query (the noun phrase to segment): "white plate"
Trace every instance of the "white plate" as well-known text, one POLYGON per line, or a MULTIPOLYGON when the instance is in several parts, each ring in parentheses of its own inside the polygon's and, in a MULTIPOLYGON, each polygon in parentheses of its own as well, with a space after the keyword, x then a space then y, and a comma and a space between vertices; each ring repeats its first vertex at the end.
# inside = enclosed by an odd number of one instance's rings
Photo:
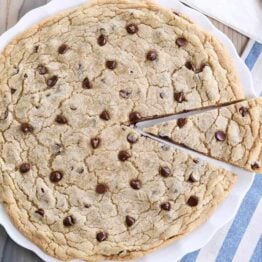
MULTIPOLYGON (((217 231, 234 217, 246 193, 249 189, 254 179, 254 174, 247 172, 214 160, 209 160, 217 165, 221 166, 237 174, 238 174, 238 181, 229 196, 224 202, 208 220, 208 221, 188 235, 168 246, 145 257, 137 260, 141 262, 149 261, 152 262, 173 262, 180 259, 186 254, 202 247, 207 244, 217 231)), ((207 31, 211 33, 219 39, 228 50, 238 71, 247 97, 254 97, 255 95, 251 74, 246 66, 238 55, 232 43, 223 33, 216 29, 206 17, 199 13, 181 4, 177 1, 163 0, 157 0, 158 3, 182 13, 189 17, 207 31)), ((28 13, 12 28, 5 33, 0 38, 0 52, 4 48, 11 39, 32 25, 47 17, 60 11, 80 4, 86 2, 86 0, 54 0, 46 5, 33 10, 28 13)), ((11 222, 0 203, 0 224, 2 224, 11 238, 18 244, 32 251, 45 261, 50 262, 58 261, 47 255, 18 231, 11 222)), ((191 154, 199 155, 196 152, 191 154)), ((206 158, 201 156, 202 159, 206 158)))

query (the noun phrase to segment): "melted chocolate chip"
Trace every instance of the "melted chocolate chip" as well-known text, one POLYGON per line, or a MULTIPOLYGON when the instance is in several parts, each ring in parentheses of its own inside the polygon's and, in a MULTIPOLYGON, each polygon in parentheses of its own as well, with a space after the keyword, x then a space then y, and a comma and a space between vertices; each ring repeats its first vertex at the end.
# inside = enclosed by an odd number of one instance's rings
POLYGON ((48 69, 44 66, 40 64, 39 66, 38 64, 37 70, 40 75, 44 75, 48 73, 48 69))
POLYGON ((106 61, 106 67, 111 70, 114 70, 117 66, 117 62, 113 60, 110 60, 106 61))
POLYGON ((31 168, 31 164, 29 163, 22 163, 19 167, 20 174, 21 173, 25 173, 29 172, 31 168))
POLYGON ((91 82, 90 82, 88 77, 86 77, 82 82, 82 88, 87 89, 91 89, 92 87, 92 86, 91 82))
POLYGON ((215 134, 215 137, 217 141, 222 141, 220 142, 225 141, 226 137, 226 136, 225 132, 221 131, 217 131, 215 134))
POLYGON ((9 89, 11 90, 11 94, 14 94, 17 90, 13 88, 9 89))
POLYGON ((67 124, 68 122, 66 117, 62 115, 57 115, 56 119, 54 120, 59 124, 67 124))
POLYGON ((188 179, 188 182, 193 183, 199 181, 194 177, 193 173, 191 173, 188 179))
POLYGON ((260 168, 259 164, 256 162, 252 163, 251 166, 252 170, 255 170, 260 168))
POLYGON ((96 187, 96 191, 98 194, 102 194, 106 193, 109 189, 107 185, 102 183, 103 184, 98 184, 96 187))
POLYGON ((45 213, 43 209, 39 209, 35 211, 35 213, 43 217, 45 213))
POLYGON ((188 205, 192 207, 193 207, 197 206, 199 201, 197 197, 195 196, 190 196, 190 197, 187 202, 188 205))
POLYGON ((101 143, 101 139, 96 137, 97 138, 92 138, 90 142, 92 147, 94 148, 92 149, 95 149, 99 147, 101 143))
POLYGON ((129 133, 127 136, 127 140, 130 144, 134 144, 137 143, 139 138, 138 137, 135 133, 129 133))
POLYGON ((98 37, 97 41, 98 45, 103 46, 105 46, 108 41, 108 37, 102 34, 98 37))
POLYGON ((38 53, 39 47, 38 45, 33 47, 35 48, 33 49, 34 53, 38 53))
POLYGON ((64 217, 63 224, 65 227, 70 227, 74 225, 75 224, 75 220, 73 216, 67 216, 65 219, 64 217))
POLYGON ((51 172, 50 176, 50 180, 52 183, 56 183, 62 180, 63 177, 63 173, 60 171, 55 171, 51 172))
POLYGON ((178 93, 174 93, 174 98, 178 103, 182 103, 182 102, 186 101, 185 95, 184 92, 176 92, 178 93))
POLYGON ((130 91, 124 90, 120 90, 119 93, 120 97, 125 98, 123 99, 128 99, 130 97, 131 93, 130 91))
POLYGON ((130 153, 124 150, 123 150, 119 152, 118 155, 118 159, 123 162, 128 160, 131 156, 132 155, 128 154, 130 153))
POLYGON ((177 46, 181 47, 186 46, 188 42, 184 37, 179 37, 181 38, 177 38, 176 42, 177 46))
POLYGON ((61 54, 65 54, 69 49, 68 45, 66 44, 62 44, 58 49, 58 53, 61 54))
POLYGON ((33 126, 28 123, 22 123, 20 127, 21 131, 24 133, 32 133, 34 129, 33 126))
POLYGON ((137 25, 132 23, 132 24, 127 25, 126 28, 127 32, 130 34, 134 34, 138 32, 138 30, 139 30, 137 25))
POLYGON ((52 87, 55 86, 58 80, 58 77, 57 76, 53 76, 51 77, 46 81, 48 82, 46 82, 48 87, 52 87))
POLYGON ((101 112, 100 117, 102 120, 109 121, 110 119, 110 115, 108 111, 107 110, 103 110, 105 111, 101 112))
POLYGON ((98 232, 96 236, 97 241, 101 242, 106 240, 108 237, 108 233, 101 231, 102 232, 98 232))
POLYGON ((187 122, 187 119, 185 118, 180 118, 177 120, 177 124, 179 128, 181 128, 185 126, 187 122))
POLYGON ((134 179, 130 181, 130 185, 133 189, 137 190, 141 189, 142 185, 141 181, 137 179, 134 179))
POLYGON ((166 166, 162 166, 164 167, 160 167, 159 170, 159 174, 164 177, 167 177, 171 176, 171 169, 168 167, 166 166))
POLYGON ((190 70, 195 71, 195 68, 193 64, 189 61, 187 61, 185 65, 186 68, 190 70))
POLYGON ((138 112, 131 112, 129 115, 129 119, 131 124, 135 124, 136 123, 140 120, 142 119, 142 117, 140 113, 138 112))
POLYGON ((239 108, 239 111, 243 118, 244 117, 248 114, 249 111, 247 107, 242 106, 242 107, 239 108))
POLYGON ((161 204, 160 207, 162 210, 166 211, 170 211, 171 210, 171 206, 170 202, 165 202, 161 204))
POLYGON ((146 56, 147 60, 152 61, 154 61, 158 59, 158 53, 154 50, 152 50, 148 52, 146 56))
POLYGON ((133 217, 129 216, 126 216, 126 217, 125 221, 127 226, 129 227, 133 226, 136 221, 133 217))

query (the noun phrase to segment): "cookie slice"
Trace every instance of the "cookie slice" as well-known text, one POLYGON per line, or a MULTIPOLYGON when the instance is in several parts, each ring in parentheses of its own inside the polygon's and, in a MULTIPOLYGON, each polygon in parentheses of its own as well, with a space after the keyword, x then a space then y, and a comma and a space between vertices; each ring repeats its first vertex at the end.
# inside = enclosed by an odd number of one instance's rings
MULTIPOLYGON (((222 202, 228 194, 236 180, 236 176, 226 170, 212 166, 204 161, 197 161, 188 155, 147 138, 141 136, 132 129, 118 126, 105 127, 95 138, 91 135, 85 134, 90 143, 77 146, 75 142, 82 139, 83 133, 71 131, 72 136, 68 134, 62 135, 60 143, 64 146, 62 151, 54 153, 40 144, 39 133, 34 139, 29 133, 26 137, 14 140, 9 133, 6 137, 8 143, 4 144, 1 153, 1 169, 0 183, 1 195, 5 208, 15 224, 20 231, 50 255, 62 260, 81 259, 91 261, 97 261, 101 259, 124 260, 142 256, 189 233, 209 218, 212 213, 222 202), (73 136, 75 140, 67 139, 73 136)), ((46 132, 46 141, 52 138, 51 134, 46 132)))
POLYGON ((243 91, 230 57, 224 47, 212 36, 187 19, 150 1, 100 0, 84 5, 51 18, 35 26, 19 36, 10 43, 0 57, 0 81, 1 85, 0 108, 0 128, 4 120, 11 121, 13 111, 18 119, 26 118, 28 114, 32 118, 54 111, 58 108, 73 114, 85 109, 92 115, 100 114, 106 110, 108 121, 116 123, 136 122, 144 118, 150 118, 239 100, 244 98, 243 91))
POLYGON ((145 131, 154 135, 159 136, 173 142, 187 147, 204 154, 248 170, 254 172, 262 172, 262 97, 257 99, 249 100, 212 110, 202 113, 193 115, 187 118, 181 118, 177 120, 164 123, 144 129, 145 131))

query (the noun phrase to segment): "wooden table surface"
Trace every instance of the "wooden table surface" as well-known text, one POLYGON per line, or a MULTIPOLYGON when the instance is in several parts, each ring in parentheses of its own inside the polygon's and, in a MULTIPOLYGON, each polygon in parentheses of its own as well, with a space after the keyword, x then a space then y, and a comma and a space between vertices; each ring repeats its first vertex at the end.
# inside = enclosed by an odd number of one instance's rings
MULTIPOLYGON (((45 4, 51 0, 0 0, 0 35, 16 23, 19 19, 21 17, 30 10, 45 4)), ((31 252, 22 248, 17 245, 9 238, 4 229, 0 225, 0 262, 30 262, 43 261, 31 252)), ((212 19, 211 19, 214 24, 222 31, 227 34, 229 38, 233 41, 239 54, 241 54, 246 45, 248 41, 248 38, 220 23, 212 19)))

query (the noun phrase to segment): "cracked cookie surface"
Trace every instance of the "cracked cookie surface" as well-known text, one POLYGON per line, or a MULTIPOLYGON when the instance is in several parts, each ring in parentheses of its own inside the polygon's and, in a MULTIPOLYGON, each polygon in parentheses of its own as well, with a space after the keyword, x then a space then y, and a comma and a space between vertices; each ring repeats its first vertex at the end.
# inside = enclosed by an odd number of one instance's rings
POLYGON ((190 232, 209 217, 211 213, 223 200, 227 195, 236 179, 233 174, 225 170, 213 167, 205 162, 198 161, 183 153, 147 138, 142 137, 129 127, 121 127, 117 125, 110 126, 102 130, 97 136, 100 140, 100 146, 94 149, 88 142, 93 135, 82 132, 76 133, 70 129, 59 128, 55 124, 47 129, 53 128, 63 147, 59 152, 53 150, 53 145, 55 141, 54 132, 45 132, 45 143, 41 144, 41 133, 23 137, 15 126, 9 129, 14 131, 5 133, 6 142, 3 147, 3 153, 1 161, 1 178, 2 200, 7 210, 17 227, 28 237, 45 250, 49 254, 64 260, 78 258, 97 261, 102 258, 115 259, 127 259, 143 255, 148 252, 180 237, 190 232), (31 165, 21 168, 20 164, 29 161, 31 165))
POLYGON ((184 145, 189 148, 207 155, 227 162, 253 172, 262 172, 262 98, 258 98, 211 110, 203 113, 193 115, 186 118, 181 118, 177 120, 171 121, 147 128, 145 128, 145 131, 154 135, 167 138, 175 143, 184 145))
POLYGON ((140 136, 133 130, 120 124, 134 123, 144 118, 175 113, 190 109, 233 101, 244 98, 236 75, 225 52, 218 42, 185 18, 155 5, 150 1, 104 1, 92 3, 49 19, 26 32, 12 42, 0 56, 0 151, 0 180, 1 198, 8 213, 20 231, 49 254, 63 260, 78 258, 94 261, 105 258, 112 259, 125 259, 140 256, 188 233, 208 218, 209 214, 224 200, 235 180, 235 175, 202 162, 198 163, 187 155, 140 136))

